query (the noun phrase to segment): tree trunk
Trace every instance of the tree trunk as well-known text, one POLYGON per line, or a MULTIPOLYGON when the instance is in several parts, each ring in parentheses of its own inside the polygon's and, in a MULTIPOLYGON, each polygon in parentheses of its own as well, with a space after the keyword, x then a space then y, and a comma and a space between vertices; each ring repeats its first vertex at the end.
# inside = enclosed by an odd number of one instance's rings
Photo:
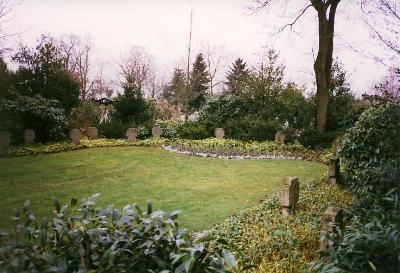
POLYGON ((323 134, 326 130, 326 125, 328 104, 329 90, 330 85, 333 55, 333 49, 334 27, 336 10, 340 0, 337 0, 332 2, 330 6, 321 4, 313 4, 318 13, 319 31, 319 48, 317 57, 314 64, 314 69, 316 77, 317 93, 317 105, 316 122, 318 130, 323 134), (329 7, 329 14, 327 18, 327 11, 329 7))

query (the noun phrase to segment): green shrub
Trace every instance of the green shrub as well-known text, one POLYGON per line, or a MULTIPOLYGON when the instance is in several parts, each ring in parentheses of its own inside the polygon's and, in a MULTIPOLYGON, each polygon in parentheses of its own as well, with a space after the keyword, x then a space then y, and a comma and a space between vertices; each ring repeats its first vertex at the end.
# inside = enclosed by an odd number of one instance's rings
POLYGON ((157 120, 154 125, 154 126, 159 127, 162 129, 162 137, 169 139, 173 139, 178 137, 178 133, 177 131, 180 124, 180 122, 175 120, 157 120))
POLYGON ((399 194, 400 188, 399 178, 400 168, 400 102, 391 102, 376 108, 371 108, 365 111, 360 117, 353 128, 349 129, 348 133, 344 137, 340 155, 342 171, 345 177, 345 183, 361 196, 367 197, 371 194, 376 195, 381 195, 386 193, 394 187, 399 194))
POLYGON ((206 126, 198 122, 184 122, 179 125, 178 129, 178 134, 180 138, 185 139, 195 139, 193 140, 204 139, 210 137, 211 135, 207 129, 206 126))
POLYGON ((246 116, 239 119, 229 121, 226 125, 226 136, 230 138, 235 139, 249 141, 256 141, 273 140, 277 131, 281 129, 280 124, 278 120, 265 122, 266 121, 259 117, 253 116, 246 116))
POLYGON ((299 138, 299 142, 305 147, 313 149, 320 148, 327 148, 331 147, 332 143, 334 140, 338 135, 338 133, 334 132, 320 133, 318 129, 310 128, 306 129, 304 129, 301 133, 299 138))
POLYGON ((67 123, 66 118, 66 113, 61 104, 57 100, 45 98, 39 95, 32 96, 34 97, 24 96, 17 96, 12 99, 4 99, 0 100, 0 130, 10 131, 13 135, 12 139, 17 143, 21 143, 23 140, 23 135, 24 129, 35 129, 35 140, 38 142, 44 142, 65 139, 67 123))
POLYGON ((90 126, 94 127, 98 127, 100 122, 101 112, 101 110, 98 104, 98 103, 91 101, 81 101, 79 105, 75 108, 72 111, 71 117, 69 119, 69 127, 72 128, 86 128, 90 126))
POLYGON ((137 128, 137 139, 142 140, 146 139, 151 137, 151 130, 146 128, 147 127, 140 126, 138 127, 137 128))
POLYGON ((110 121, 101 123, 98 128, 99 132, 99 136, 112 139, 126 138, 126 134, 125 136, 126 131, 129 126, 122 123, 121 121, 117 120, 112 120, 110 121))
POLYGON ((12 218, 12 227, 9 233, 3 232, 0 238, 0 271, 9 273, 28 272, 53 272, 57 273, 72 272, 105 272, 109 273, 128 272, 136 273, 159 272, 191 272, 195 273, 210 272, 228 272, 229 266, 235 268, 236 264, 232 255, 228 251, 220 249, 210 252, 208 245, 211 239, 208 233, 198 233, 191 236, 175 222, 179 212, 167 213, 159 210, 154 212, 150 203, 145 212, 135 205, 126 205, 121 212, 111 205, 105 208, 95 208, 96 199, 98 195, 94 195, 90 198, 83 199, 79 207, 77 199, 72 199, 70 205, 61 205, 56 199, 53 219, 50 221, 44 218, 40 221, 36 219, 30 208, 29 200, 25 202, 22 212, 16 211, 12 218))
POLYGON ((366 207, 364 205, 358 205, 360 209, 356 210, 351 218, 351 221, 339 235, 334 238, 334 247, 330 249, 331 262, 326 264, 317 264, 314 268, 318 272, 342 272, 365 273, 371 273, 375 272, 382 273, 390 273, 398 271, 400 267, 400 262, 399 258, 400 252, 400 204, 399 196, 392 192, 379 199, 374 200, 374 204, 366 207))
POLYGON ((287 128, 284 130, 285 134, 285 143, 290 144, 292 144, 296 142, 299 138, 299 134, 297 129, 293 128, 287 128))
POLYGON ((219 241, 225 242, 237 258, 241 268, 247 268, 246 272, 275 272, 279 273, 296 272, 306 272, 309 263, 318 259, 318 245, 321 216, 328 206, 339 206, 344 209, 348 208, 352 201, 351 195, 337 187, 331 187, 326 182, 326 178, 320 180, 300 181, 300 197, 296 213, 289 217, 283 216, 280 211, 279 196, 275 195, 269 198, 256 207, 241 211, 213 228, 215 234, 219 241))

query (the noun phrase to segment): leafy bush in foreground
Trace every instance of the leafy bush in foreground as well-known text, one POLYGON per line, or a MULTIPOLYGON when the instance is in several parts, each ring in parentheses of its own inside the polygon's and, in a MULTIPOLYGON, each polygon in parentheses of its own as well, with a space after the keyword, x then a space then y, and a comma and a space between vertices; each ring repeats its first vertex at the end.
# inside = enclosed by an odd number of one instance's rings
POLYGON ((400 252, 400 204, 399 196, 392 191, 379 200, 375 200, 374 204, 366 208, 359 205, 352 218, 350 224, 346 226, 334 240, 334 244, 330 251, 331 261, 325 265, 319 264, 314 267, 317 272, 344 273, 342 272, 361 273, 371 273, 375 272, 382 273, 388 273, 397 272, 400 267, 400 262, 399 258, 400 252))
POLYGON ((244 210, 229 218, 221 224, 215 226, 213 230, 220 241, 225 241, 238 260, 241 268, 247 269, 251 272, 275 272, 279 273, 296 272, 305 272, 310 262, 318 259, 318 244, 321 216, 328 206, 335 206, 347 209, 352 201, 351 195, 337 187, 332 187, 326 184, 326 179, 306 181, 301 181, 300 188, 300 198, 297 211, 293 216, 285 217, 281 215, 278 194, 264 201, 256 207, 244 210))
POLYGON ((2 233, 0 239, 0 271, 9 273, 28 272, 52 272, 56 273, 73 272, 130 272, 134 273, 160 272, 164 273, 173 272, 180 273, 221 272, 228 272, 228 267, 236 268, 236 263, 231 253, 225 250, 217 250, 211 253, 207 246, 210 239, 208 233, 197 233, 192 237, 175 222, 178 212, 167 213, 162 211, 152 211, 152 205, 148 205, 146 212, 142 212, 136 205, 126 205, 121 212, 111 205, 106 208, 94 208, 97 195, 81 202, 81 206, 77 206, 77 199, 72 199, 70 206, 63 206, 56 200, 53 220, 49 221, 45 218, 38 222, 31 210, 29 201, 25 202, 22 213, 16 211, 12 219, 12 230, 8 233, 2 233))
POLYGON ((343 172, 346 177, 345 183, 359 194, 368 197, 367 195, 382 195, 395 188, 397 193, 400 194, 400 159, 400 101, 385 104, 377 108, 371 108, 364 112, 354 126, 345 134, 340 155, 343 172))

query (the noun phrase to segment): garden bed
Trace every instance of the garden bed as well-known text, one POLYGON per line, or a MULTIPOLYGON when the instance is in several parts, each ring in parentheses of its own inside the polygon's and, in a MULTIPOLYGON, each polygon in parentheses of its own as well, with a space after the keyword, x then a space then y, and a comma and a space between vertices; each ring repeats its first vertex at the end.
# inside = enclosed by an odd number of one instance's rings
POLYGON ((353 201, 350 193, 338 187, 333 187, 327 184, 325 178, 300 182, 300 197, 297 210, 294 215, 286 217, 281 214, 278 194, 262 202, 258 206, 240 211, 214 227, 212 231, 217 240, 228 245, 234 254, 244 272, 274 272, 278 273, 295 272, 308 272, 310 263, 319 261, 318 249, 322 214, 328 206, 336 206, 345 210, 349 209, 353 201))
POLYGON ((125 139, 89 139, 85 138, 80 141, 80 145, 75 145, 67 141, 54 143, 44 144, 40 144, 28 145, 12 147, 9 151, 10 152, 0 155, 0 157, 13 157, 56 153, 71 151, 103 147, 128 147, 135 146, 142 147, 159 146, 165 143, 166 140, 164 139, 151 138, 134 142, 130 142, 125 139))
POLYGON ((327 164, 331 155, 328 150, 311 150, 297 144, 293 144, 281 145, 271 141, 259 142, 247 142, 229 139, 222 139, 208 138, 210 139, 198 140, 185 140, 181 139, 173 141, 169 141, 162 146, 163 149, 180 154, 184 155, 215 158, 222 159, 232 159, 236 160, 251 159, 279 159, 302 160, 316 161, 322 163, 327 164))

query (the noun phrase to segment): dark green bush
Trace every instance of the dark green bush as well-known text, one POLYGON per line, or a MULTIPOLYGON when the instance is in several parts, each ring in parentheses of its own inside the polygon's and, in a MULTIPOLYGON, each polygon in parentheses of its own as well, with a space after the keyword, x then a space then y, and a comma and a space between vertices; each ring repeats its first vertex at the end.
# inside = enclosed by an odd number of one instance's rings
POLYGON ((69 127, 72 128, 86 128, 91 126, 94 127, 98 127, 99 123, 100 123, 101 111, 100 107, 99 107, 98 103, 91 101, 81 101, 78 106, 73 109, 72 108, 72 113, 70 118, 69 119, 69 127))
POLYGON ((228 122, 234 120, 238 120, 244 117, 248 113, 250 109, 246 102, 243 98, 237 96, 231 95, 222 95, 217 98, 209 100, 201 109, 199 113, 199 123, 204 124, 209 130, 210 128, 223 127, 228 122))
POLYGON ((253 116, 246 116, 239 119, 227 122, 225 129, 227 138, 229 138, 242 140, 247 141, 256 141, 273 140, 277 131, 281 129, 280 124, 278 120, 265 122, 266 121, 259 117, 253 116))
POLYGON ((319 130, 312 128, 307 128, 309 129, 304 129, 301 133, 299 139, 298 139, 300 143, 301 144, 305 147, 313 149, 320 148, 327 148, 331 147, 332 143, 334 140, 338 135, 338 133, 334 132, 320 133, 319 130))
POLYGON ((397 272, 400 267, 400 262, 399 258, 400 252, 400 204, 399 196, 391 192, 382 198, 374 200, 374 204, 367 206, 363 204, 358 205, 359 209, 355 210, 350 223, 345 229, 334 238, 334 246, 330 252, 332 262, 324 265, 318 265, 314 267, 321 272, 333 272, 371 273, 375 272, 382 273, 388 273, 397 272))
POLYGON ((197 233, 191 236, 175 222, 179 212, 168 213, 161 211, 153 211, 150 203, 144 213, 137 205, 126 205, 121 212, 111 205, 106 208, 94 208, 97 194, 86 200, 82 199, 81 206, 77 206, 77 199, 72 199, 70 205, 63 206, 56 200, 53 220, 49 221, 45 218, 38 222, 31 210, 29 201, 25 202, 22 212, 16 211, 12 219, 12 228, 9 233, 1 232, 0 243, 0 271, 9 273, 30 272, 52 272, 56 273, 77 272, 117 273, 122 272, 140 273, 157 272, 180 272, 184 273, 221 272, 228 272, 228 267, 235 268, 236 264, 232 255, 226 250, 218 249, 213 252, 207 247, 210 237, 208 233, 197 233))
POLYGON ((295 143, 295 141, 299 139, 299 134, 297 129, 293 128, 286 128, 285 130, 284 128, 285 136, 285 144, 291 144, 295 143))
POLYGON ((151 131, 152 130, 145 128, 147 127, 140 126, 138 127, 137 128, 137 139, 142 140, 149 138, 152 136, 151 131))
POLYGON ((376 108, 371 108, 364 112, 356 123, 354 127, 350 129, 344 137, 340 155, 342 171, 345 177, 345 183, 357 193, 361 196, 366 197, 371 194, 374 195, 380 195, 385 194, 394 187, 399 194, 400 184, 399 176, 393 174, 400 173, 400 102, 391 102, 376 108))
POLYGON ((126 134, 125 136, 126 131, 129 126, 122 123, 121 121, 117 120, 113 120, 99 124, 99 134, 101 137, 117 139, 120 138, 126 138, 126 134))
POLYGON ((34 129, 36 136, 35 140, 38 142, 45 142, 65 139, 67 128, 66 114, 60 103, 56 100, 52 99, 47 99, 39 95, 36 95, 32 97, 18 95, 12 99, 6 99, 0 100, 0 130, 8 131, 12 133, 13 139, 16 143, 22 142, 24 129, 34 129))
POLYGON ((400 205, 399 201, 400 161, 400 102, 388 102, 376 108, 370 108, 362 114, 354 126, 344 136, 340 154, 342 174, 344 178, 343 183, 351 189, 358 197, 357 203, 350 218, 350 222, 333 241, 334 243, 330 250, 331 262, 327 264, 315 266, 321 272, 349 272, 362 273, 375 272, 386 273, 397 272, 400 267, 400 205))
POLYGON ((212 134, 207 130, 206 126, 198 122, 182 122, 177 129, 179 137, 182 139, 194 139, 192 140, 204 139, 212 136, 212 134))

